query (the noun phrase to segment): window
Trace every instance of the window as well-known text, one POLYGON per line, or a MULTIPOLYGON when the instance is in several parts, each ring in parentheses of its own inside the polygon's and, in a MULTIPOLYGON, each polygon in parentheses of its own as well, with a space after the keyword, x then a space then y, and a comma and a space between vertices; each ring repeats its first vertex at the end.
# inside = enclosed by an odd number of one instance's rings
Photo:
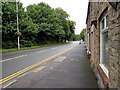
POLYGON ((108 16, 107 11, 102 18, 100 22, 100 64, 104 70, 103 70, 105 73, 105 75, 106 73, 108 77, 108 16))
POLYGON ((108 27, 108 14, 106 17, 106 27, 108 27))
POLYGON ((102 26, 101 27, 102 29, 100 30, 103 30, 105 25, 104 24, 104 18, 101 22, 102 26))

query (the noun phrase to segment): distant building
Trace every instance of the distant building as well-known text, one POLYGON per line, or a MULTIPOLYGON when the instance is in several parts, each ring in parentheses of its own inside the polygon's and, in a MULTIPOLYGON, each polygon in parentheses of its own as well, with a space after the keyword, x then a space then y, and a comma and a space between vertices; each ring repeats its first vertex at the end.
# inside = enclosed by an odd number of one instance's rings
POLYGON ((94 71, 97 78, 97 80, 99 87, 104 88, 120 88, 120 2, 89 2, 88 8, 87 19, 86 18, 87 29, 85 35, 85 41, 87 48, 87 52, 90 56, 90 59, 91 65, 94 71))

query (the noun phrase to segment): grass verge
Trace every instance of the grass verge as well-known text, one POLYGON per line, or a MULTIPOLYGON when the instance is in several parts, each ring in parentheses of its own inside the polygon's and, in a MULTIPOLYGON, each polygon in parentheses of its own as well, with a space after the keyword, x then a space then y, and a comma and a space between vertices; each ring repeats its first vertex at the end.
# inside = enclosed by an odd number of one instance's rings
MULTIPOLYGON (((19 50, 30 49, 43 47, 51 46, 60 45, 59 43, 55 43, 53 44, 49 44, 41 45, 37 46, 25 47, 18 49, 19 48, 6 49, 0 49, 0 51, 4 52, 17 50, 19 50)), ((64 44, 66 43, 62 43, 60 44, 64 44)))

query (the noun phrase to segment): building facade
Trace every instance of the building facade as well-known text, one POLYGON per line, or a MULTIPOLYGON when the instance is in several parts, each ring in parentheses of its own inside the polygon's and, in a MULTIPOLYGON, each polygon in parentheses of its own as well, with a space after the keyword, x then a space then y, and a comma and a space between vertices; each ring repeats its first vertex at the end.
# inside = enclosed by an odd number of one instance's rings
POLYGON ((104 88, 120 88, 120 1, 118 2, 89 2, 88 7, 87 19, 86 20, 87 28, 85 36, 85 41, 87 48, 87 52, 90 56, 91 67, 92 67, 95 73, 97 79, 98 85, 99 87, 104 88))

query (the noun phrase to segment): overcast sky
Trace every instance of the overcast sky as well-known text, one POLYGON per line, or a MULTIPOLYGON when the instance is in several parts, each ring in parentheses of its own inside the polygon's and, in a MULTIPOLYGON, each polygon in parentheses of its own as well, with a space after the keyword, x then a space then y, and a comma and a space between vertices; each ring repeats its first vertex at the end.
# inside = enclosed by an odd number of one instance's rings
POLYGON ((25 7, 31 4, 37 4, 41 2, 47 3, 47 4, 53 8, 55 8, 60 7, 70 15, 69 19, 72 20, 76 22, 76 26, 74 27, 76 27, 75 32, 77 34, 79 34, 82 29, 85 28, 86 28, 86 20, 87 12, 88 4, 88 0, 20 0, 21 4, 22 2, 24 7, 25 7))

